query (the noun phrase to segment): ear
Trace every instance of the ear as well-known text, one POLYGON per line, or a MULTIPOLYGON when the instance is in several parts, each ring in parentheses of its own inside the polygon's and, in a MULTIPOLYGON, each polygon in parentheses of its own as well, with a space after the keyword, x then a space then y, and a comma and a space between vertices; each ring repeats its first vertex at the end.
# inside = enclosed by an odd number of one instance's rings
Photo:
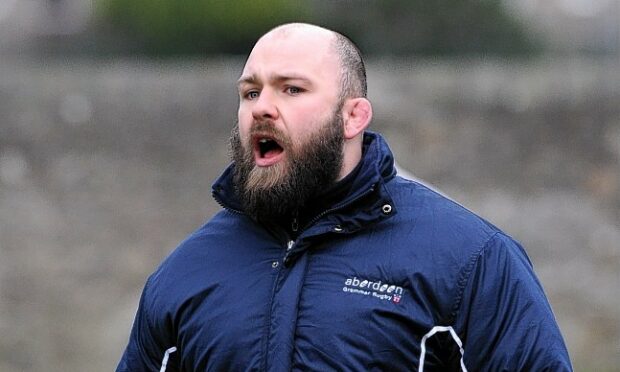
POLYGON ((354 138, 365 130, 368 126, 372 118, 372 107, 370 101, 365 98, 354 98, 346 100, 343 106, 342 113, 344 128, 344 137, 348 140, 354 138))

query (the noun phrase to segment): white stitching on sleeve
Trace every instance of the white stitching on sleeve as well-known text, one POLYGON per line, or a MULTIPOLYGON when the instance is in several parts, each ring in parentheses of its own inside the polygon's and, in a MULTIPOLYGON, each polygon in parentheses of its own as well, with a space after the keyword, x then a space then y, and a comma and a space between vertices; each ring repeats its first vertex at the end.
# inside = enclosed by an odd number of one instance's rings
POLYGON ((454 330, 451 326, 434 326, 428 333, 424 335, 421 341, 421 354, 420 354, 418 371, 423 372, 426 350, 426 343, 427 339, 439 332, 449 332, 459 348, 461 355, 460 363, 462 372, 467 372, 466 368, 463 361, 464 351, 462 343, 460 339, 454 330))
POLYGON ((177 351, 177 349, 176 347, 172 347, 166 350, 163 358, 162 361, 160 372, 165 372, 169 358, 170 354, 177 351))

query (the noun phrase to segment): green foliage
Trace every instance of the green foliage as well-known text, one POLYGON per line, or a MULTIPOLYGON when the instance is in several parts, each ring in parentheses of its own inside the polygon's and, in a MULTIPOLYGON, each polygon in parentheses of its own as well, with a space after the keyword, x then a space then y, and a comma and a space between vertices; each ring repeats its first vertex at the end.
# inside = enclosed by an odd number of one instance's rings
POLYGON ((303 20, 307 10, 304 4, 285 0, 114 0, 99 0, 99 9, 105 19, 124 32, 125 36, 136 40, 141 46, 140 51, 155 54, 203 54, 226 53, 246 53, 258 36, 280 23, 303 20))
POLYGON ((293 21, 305 21, 325 26, 342 32, 358 43, 365 54, 393 54, 450 55, 487 54, 504 56, 532 54, 539 49, 539 44, 525 29, 502 5, 502 0, 307 0, 303 1, 277 0, 99 0, 100 12, 106 20, 120 30, 139 47, 137 51, 155 54, 210 54, 225 53, 246 54, 259 36, 275 25, 293 21))
POLYGON ((487 54, 504 56, 533 54, 540 49, 540 45, 518 20, 505 9, 502 0, 390 0, 344 1, 317 0, 320 4, 322 24, 328 27, 336 27, 356 41, 363 51, 380 54, 404 55, 408 54, 431 55, 456 55, 487 54), (333 16, 337 14, 347 14, 346 17, 333 16))

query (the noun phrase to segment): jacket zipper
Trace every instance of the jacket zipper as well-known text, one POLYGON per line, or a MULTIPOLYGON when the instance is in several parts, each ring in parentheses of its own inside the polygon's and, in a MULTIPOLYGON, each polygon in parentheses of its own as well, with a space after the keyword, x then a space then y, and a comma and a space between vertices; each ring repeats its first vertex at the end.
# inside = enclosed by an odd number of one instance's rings
MULTIPOLYGON (((375 184, 372 186, 363 193, 352 199, 344 203, 337 205, 330 209, 324 211, 315 217, 309 222, 300 231, 298 237, 308 228, 311 226, 324 216, 328 214, 343 208, 364 197, 372 193, 375 189, 375 184)), ((283 259, 283 263, 286 267, 290 260, 290 254, 295 244, 295 241, 291 240, 288 243, 285 255, 283 259)), ((297 219, 294 219, 295 224, 297 219)))
POLYGON ((297 212, 295 212, 291 223, 291 229, 294 233, 298 231, 299 227, 297 216, 297 212))

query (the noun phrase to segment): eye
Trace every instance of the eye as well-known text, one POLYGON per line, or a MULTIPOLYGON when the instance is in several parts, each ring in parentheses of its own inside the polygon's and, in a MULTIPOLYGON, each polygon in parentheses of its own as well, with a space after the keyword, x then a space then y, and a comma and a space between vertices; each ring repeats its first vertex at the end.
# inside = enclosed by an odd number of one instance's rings
POLYGON ((244 94, 244 98, 251 100, 258 98, 259 94, 259 92, 255 90, 250 90, 244 94))
POLYGON ((295 95, 296 95, 303 92, 303 89, 295 86, 287 86, 285 90, 288 94, 295 95))

